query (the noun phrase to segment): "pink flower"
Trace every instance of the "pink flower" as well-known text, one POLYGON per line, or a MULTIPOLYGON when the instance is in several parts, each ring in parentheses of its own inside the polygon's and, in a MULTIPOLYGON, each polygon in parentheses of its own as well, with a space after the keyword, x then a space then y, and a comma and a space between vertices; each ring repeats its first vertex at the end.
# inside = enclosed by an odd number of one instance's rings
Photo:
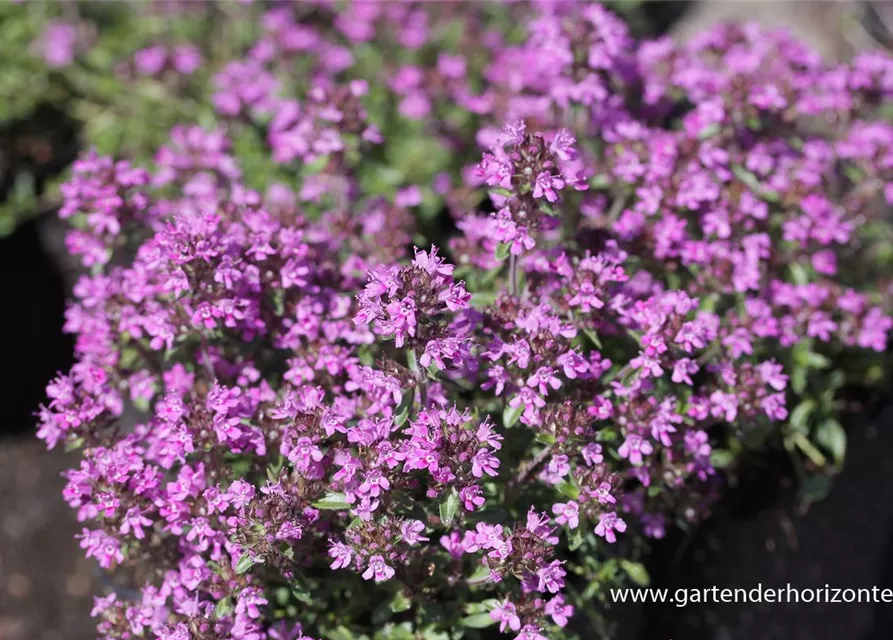
POLYGON ((76 25, 56 20, 49 21, 45 30, 41 37, 41 43, 44 60, 49 67, 56 68, 66 67, 73 64, 78 36, 76 25))
POLYGON ((566 573, 562 567, 563 561, 553 560, 548 566, 540 568, 536 573, 538 581, 537 590, 542 592, 547 591, 551 593, 557 593, 564 585, 564 577, 566 573))
POLYGON ((352 557, 352 549, 343 543, 337 542, 330 542, 330 547, 328 555, 334 559, 334 560, 330 566, 333 569, 339 569, 347 567, 351 563, 352 557))
POLYGON ((421 535, 425 529, 425 524, 418 520, 413 520, 404 522, 401 527, 401 533, 404 540, 407 544, 414 545, 420 542, 429 540, 430 539, 421 535))
POLYGON ((599 522, 595 528, 594 533, 599 536, 605 538, 607 542, 612 543, 616 542, 616 538, 615 531, 620 532, 625 532, 627 527, 626 523, 613 512, 600 514, 599 522))
POLYGON ((535 198, 544 198, 551 203, 557 202, 558 198, 557 192, 564 188, 565 184, 564 180, 558 176, 553 175, 546 171, 537 174, 532 193, 535 198))
POLYGON ((574 608, 570 605, 566 605, 562 595, 557 595, 546 603, 543 609, 544 614, 550 616, 555 624, 562 628, 566 626, 570 617, 574 614, 574 608))
POLYGON ((618 454, 623 458, 628 458, 631 464, 638 465, 642 463, 644 456, 650 455, 653 451, 653 447, 649 441, 636 434, 628 434, 623 443, 618 449, 618 454))
POLYGON ((498 475, 499 460, 490 452, 486 449, 481 448, 476 452, 472 460, 472 475, 477 478, 481 478, 486 474, 490 476, 494 476, 498 475))
POLYGON ((570 530, 576 529, 579 524, 579 505, 574 501, 570 501, 566 503, 557 503, 552 506, 552 511, 556 516, 555 521, 559 524, 566 524, 570 530))
POLYGON ((521 627, 521 621, 516 609, 515 605, 506 599, 504 602, 496 604, 489 614, 492 619, 500 623, 500 632, 505 632, 507 628, 517 632, 521 627))
POLYGON ((381 582, 391 579, 395 573, 394 569, 387 565, 385 559, 380 555, 374 555, 370 558, 368 567, 362 576, 365 580, 369 580, 374 577, 375 582, 381 582))

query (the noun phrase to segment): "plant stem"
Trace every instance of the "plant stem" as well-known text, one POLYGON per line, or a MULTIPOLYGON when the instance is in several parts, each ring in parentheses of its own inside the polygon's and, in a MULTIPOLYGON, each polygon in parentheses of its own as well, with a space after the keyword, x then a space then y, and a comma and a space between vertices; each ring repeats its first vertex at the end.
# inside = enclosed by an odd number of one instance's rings
POLYGON ((509 292, 513 297, 517 295, 517 260, 515 254, 510 254, 509 261, 509 292))
POLYGON ((515 477, 508 482, 505 495, 505 500, 508 505, 513 504, 519 496, 521 487, 541 468, 550 457, 552 453, 552 446, 550 445, 542 450, 526 465, 521 469, 515 477))
POLYGON ((428 403, 427 374, 421 368, 419 364, 419 358, 418 347, 408 352, 408 364, 415 377, 420 396, 421 408, 426 408, 428 403))

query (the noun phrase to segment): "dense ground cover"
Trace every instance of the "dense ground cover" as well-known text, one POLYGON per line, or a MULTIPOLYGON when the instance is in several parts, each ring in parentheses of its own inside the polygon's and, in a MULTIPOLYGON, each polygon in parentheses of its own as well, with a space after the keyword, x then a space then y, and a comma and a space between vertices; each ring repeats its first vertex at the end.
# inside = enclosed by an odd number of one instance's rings
POLYGON ((82 466, 69 472, 65 497, 84 523, 80 546, 104 568, 139 588, 102 596, 94 609, 103 638, 448 638, 507 633, 524 639, 574 637, 611 585, 648 580, 640 561, 648 541, 706 516, 725 473, 748 447, 777 447, 791 451, 809 487, 843 461, 847 436, 837 420, 839 388, 881 380, 889 330, 890 202, 893 198, 893 131, 884 114, 893 86, 891 59, 866 53, 847 65, 829 65, 785 34, 730 24, 681 47, 666 39, 635 41, 620 18, 595 3, 304 3, 218 6, 225 18, 210 28, 205 5, 176 5, 178 31, 147 27, 143 49, 126 37, 101 46, 127 8, 95 9, 103 15, 54 17, 30 54, 47 78, 108 99, 83 101, 86 140, 92 144, 60 186, 68 249, 84 266, 65 325, 76 337, 77 365, 50 383, 38 434, 49 444, 82 448, 82 466))

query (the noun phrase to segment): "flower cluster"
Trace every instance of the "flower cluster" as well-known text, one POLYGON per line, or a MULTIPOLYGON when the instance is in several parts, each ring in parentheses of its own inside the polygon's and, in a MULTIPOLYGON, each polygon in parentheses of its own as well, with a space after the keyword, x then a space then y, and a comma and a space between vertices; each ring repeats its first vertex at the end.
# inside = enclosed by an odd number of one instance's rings
POLYGON ((38 433, 48 444, 82 448, 81 466, 68 472, 64 495, 83 523, 80 545, 103 568, 130 578, 140 590, 96 598, 101 638, 208 639, 443 638, 459 629, 490 629, 525 640, 573 637, 570 621, 592 591, 580 584, 618 581, 629 537, 662 538, 674 523, 708 516, 725 467, 747 443, 785 444, 816 466, 840 461, 842 429, 833 419, 833 393, 811 397, 812 386, 841 385, 844 373, 828 371, 839 355, 871 372, 890 332, 889 226, 882 215, 893 201, 893 128, 877 110, 893 93, 893 60, 871 53, 844 65, 828 65, 789 36, 745 26, 722 26, 682 46, 665 39, 636 43, 620 20, 597 4, 541 2, 482 10, 464 4, 355 2, 342 9, 323 1, 257 9, 257 36, 239 57, 194 74, 207 52, 158 47, 131 56, 141 74, 207 75, 212 117, 176 126, 145 168, 90 153, 78 162, 64 188, 61 215, 73 224, 66 245, 85 267, 67 312, 66 330, 76 334, 77 364, 49 384, 38 433), (411 127, 426 141, 420 152, 401 132, 411 127), (521 43, 508 35, 519 20, 527 34, 521 43), (434 34, 458 31, 451 46, 434 34))

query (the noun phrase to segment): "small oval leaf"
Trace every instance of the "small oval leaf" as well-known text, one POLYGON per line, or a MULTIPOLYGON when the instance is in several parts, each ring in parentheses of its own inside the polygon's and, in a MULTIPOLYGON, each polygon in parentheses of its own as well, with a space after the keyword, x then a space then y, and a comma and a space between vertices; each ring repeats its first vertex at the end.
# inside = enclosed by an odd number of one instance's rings
POLYGON ((450 526, 458 512, 460 501, 459 495, 455 488, 452 488, 440 504, 439 510, 440 520, 444 526, 450 526))
POLYGON ((516 407, 507 406, 503 413, 503 423, 506 428, 510 428, 518 421, 524 410, 523 404, 520 404, 516 407))
POLYGON ((491 617, 489 613, 479 613, 468 616, 462 620, 462 625, 468 628, 476 628, 474 629, 489 627, 497 622, 491 617))
POLYGON ((350 508, 350 504, 346 502, 346 497, 344 493, 333 493, 335 492, 326 494, 321 500, 313 503, 313 506, 318 509, 325 510, 344 510, 350 508))

